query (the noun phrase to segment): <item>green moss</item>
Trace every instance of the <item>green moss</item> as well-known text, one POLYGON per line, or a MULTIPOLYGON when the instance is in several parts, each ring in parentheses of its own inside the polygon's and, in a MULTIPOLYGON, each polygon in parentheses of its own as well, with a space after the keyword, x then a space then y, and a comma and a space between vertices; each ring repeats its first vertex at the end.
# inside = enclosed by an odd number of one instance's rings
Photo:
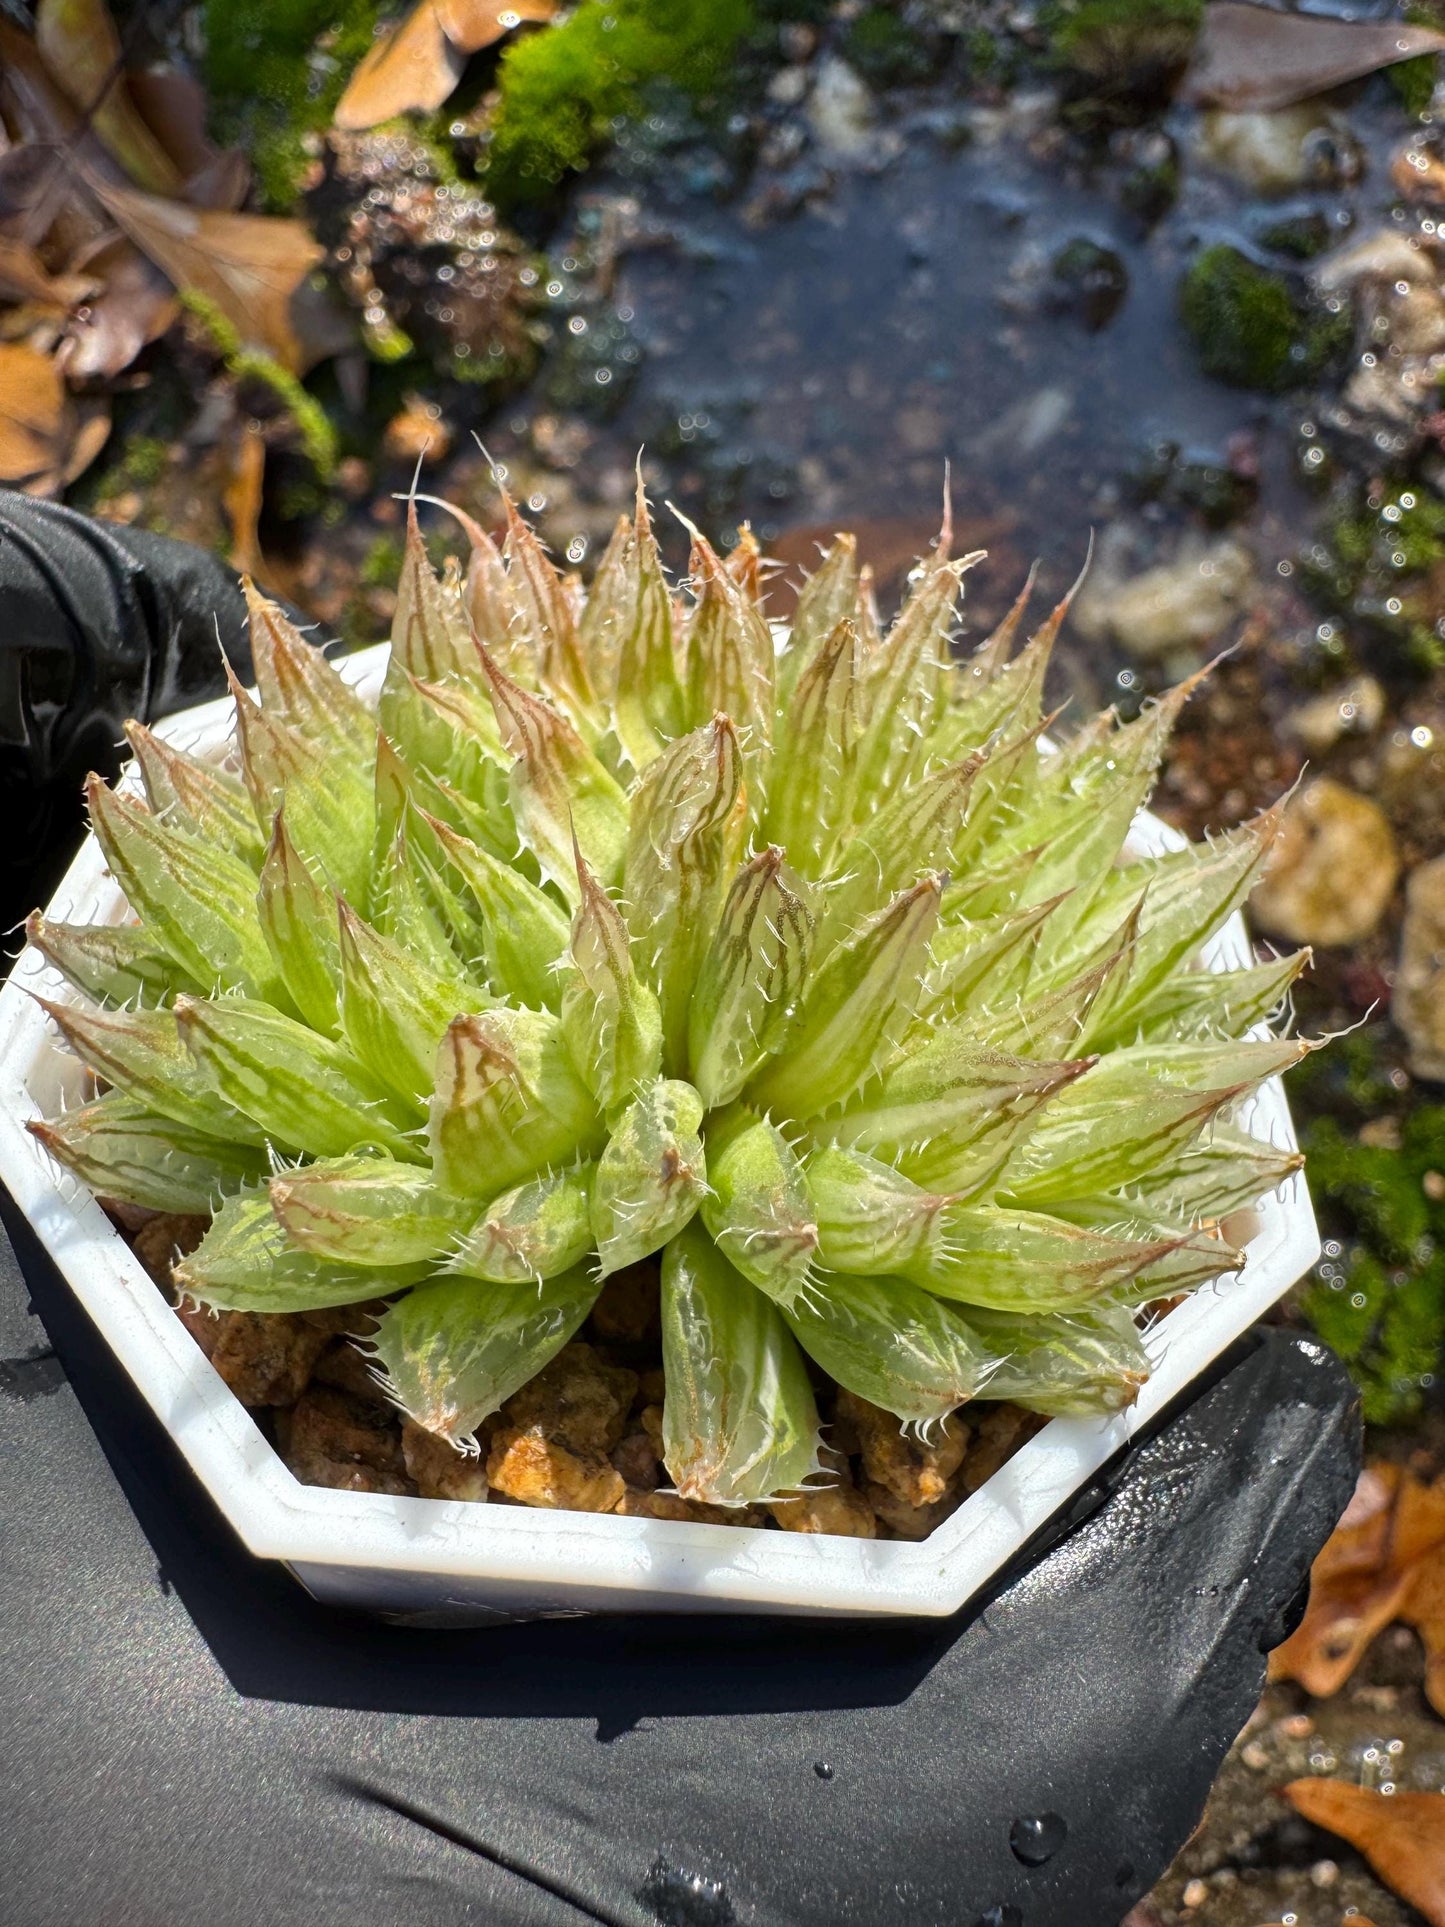
POLYGON ((357 573, 358 585, 367 588, 393 588, 399 576, 403 558, 403 541, 399 535, 387 533, 377 537, 364 558, 357 573))
POLYGON ((1441 1369, 1445 1340, 1445 1200, 1429 1194, 1441 1188, 1428 1174, 1445 1174, 1445 1105, 1422 1104, 1400 1117, 1401 1099, 1384 1050, 1385 1027, 1377 1025, 1353 1033, 1304 1065, 1290 1095, 1301 1113, 1315 1112, 1302 1133, 1311 1191, 1325 1243, 1325 1256, 1301 1299, 1304 1311, 1319 1333, 1347 1361, 1361 1386, 1365 1414, 1374 1423, 1396 1423, 1413 1415, 1441 1369), (1358 1142, 1362 1123, 1396 1116, 1399 1148, 1358 1142))
POLYGON ((1315 380, 1348 343, 1352 325, 1349 315, 1309 305, 1283 276, 1257 266, 1234 247, 1220 242, 1199 252, 1180 285, 1180 312, 1206 373, 1234 386, 1273 391, 1315 380))
POLYGON ((204 73, 218 136, 244 146, 254 167, 262 202, 275 212, 291 209, 307 164, 306 137, 326 127, 350 73, 372 44, 380 0, 203 0, 202 17, 205 40, 204 73))
POLYGON ((119 460, 105 469, 103 486, 97 491, 97 501, 107 501, 135 489, 149 489, 159 482, 168 467, 169 455, 167 444, 155 436, 135 435, 127 440, 119 460))
POLYGON ((936 67, 936 48, 894 8, 884 5, 868 6, 850 25, 844 38, 844 58, 873 86, 883 88, 925 80, 936 67))
POLYGON ((1070 93, 1083 100, 1089 117, 1106 119, 1166 105, 1174 83, 1188 62, 1202 17, 1203 0, 1056 0, 1045 9, 1040 22, 1048 38, 1050 62, 1064 73, 1070 93))
POLYGON ((235 327, 215 304, 192 290, 181 291, 181 303, 204 326, 233 379, 258 381, 270 390, 292 416, 304 450, 322 481, 330 481, 335 471, 338 454, 336 431, 319 402, 304 387, 299 379, 272 357, 245 345, 235 327))
POLYGON ((485 175, 488 193, 504 210, 547 199, 569 173, 582 170, 614 134, 614 123, 641 115, 649 82, 668 81, 699 101, 724 90, 729 80, 731 55, 754 24, 752 0, 582 0, 573 14, 559 25, 515 40, 506 49, 497 68, 499 93, 485 175))
MULTIPOLYGON (((1428 54, 1394 64, 1385 70, 1388 80, 1410 116, 1423 119, 1430 107, 1439 71, 1436 57, 1428 54)), ((1412 5, 1404 10, 1405 22, 1438 29, 1445 24, 1445 5, 1412 5)))
POLYGON ((1436 578, 1445 558, 1445 503, 1428 485, 1399 482, 1367 496, 1360 489, 1335 498, 1319 541, 1300 560, 1305 583, 1320 600, 1349 617, 1354 628, 1394 648, 1407 665, 1426 674, 1445 665, 1445 643, 1438 630, 1436 578))

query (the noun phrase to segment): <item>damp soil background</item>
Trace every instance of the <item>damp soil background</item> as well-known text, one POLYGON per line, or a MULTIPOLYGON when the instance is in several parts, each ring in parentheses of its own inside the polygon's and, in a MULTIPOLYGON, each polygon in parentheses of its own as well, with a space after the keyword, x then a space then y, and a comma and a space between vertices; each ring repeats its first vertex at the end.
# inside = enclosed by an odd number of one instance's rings
MULTIPOLYGON (((404 489, 421 459, 424 487, 495 523, 492 465, 584 577, 629 495, 639 447, 650 492, 719 537, 746 518, 781 563, 778 598, 837 527, 856 528, 887 605, 937 528, 947 462, 959 547, 988 550, 969 580, 968 626, 982 632, 1037 559, 1041 599, 1063 592, 1093 547, 1093 567, 1059 658, 1056 695, 1082 713, 1112 698, 1126 711, 1226 647, 1233 651, 1190 707, 1162 787, 1161 810, 1195 835, 1239 821, 1308 771, 1304 856, 1257 907, 1259 928, 1318 948, 1299 1021, 1352 1034, 1295 1088, 1328 1239, 1320 1272, 1281 1316, 1317 1325, 1359 1372, 1379 1450, 1445 1472, 1437 1375, 1445 1316, 1445 985, 1425 966, 1401 997, 1401 946, 1420 963, 1445 923, 1445 546, 1439 382, 1445 323, 1432 194, 1437 75, 1412 63, 1266 116, 1205 114, 1177 92, 1200 10, 1187 0, 868 5, 760 6, 723 85, 700 100, 667 80, 649 86, 581 173, 497 212, 485 183, 488 55, 442 115, 345 136, 301 135, 291 208, 314 226, 338 295, 360 307, 356 348, 308 380, 336 447, 323 463, 274 396, 223 367, 193 316, 116 384, 111 442, 66 498, 114 520, 247 550, 270 585, 350 643, 386 632, 404 489), (259 497, 238 514, 224 435, 235 420, 260 423, 267 454, 259 497), (472 284, 490 259, 487 314, 472 284)), ((1341 1844, 1288 1817, 1272 1790, 1304 1772, 1340 1773, 1445 1791, 1445 1729, 1424 1704, 1414 1635, 1392 1630, 1345 1694, 1323 1706, 1276 1686, 1234 1751, 1203 1827, 1139 1921, 1335 1927, 1354 1909, 1384 1927, 1416 1920, 1341 1844)), ((132 10, 146 44, 203 70, 207 10, 132 10)), ((257 154, 273 207, 286 174, 257 154)))

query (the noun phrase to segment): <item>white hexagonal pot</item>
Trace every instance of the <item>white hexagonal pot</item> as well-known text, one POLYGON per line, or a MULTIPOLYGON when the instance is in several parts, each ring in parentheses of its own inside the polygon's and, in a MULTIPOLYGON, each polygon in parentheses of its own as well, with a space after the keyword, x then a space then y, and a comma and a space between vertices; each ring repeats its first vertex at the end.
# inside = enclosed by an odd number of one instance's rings
MULTIPOLYGON (((283 1561, 316 1597, 429 1624, 609 1610, 757 1611, 815 1615, 945 1615, 977 1591, 1127 1442, 1299 1278, 1319 1254, 1307 1188, 1298 1176, 1260 1205, 1244 1271, 1200 1290, 1154 1326, 1148 1342, 1157 1367, 1132 1410, 1109 1419, 1051 1421, 923 1543, 885 1542, 329 1490, 297 1482, 192 1340, 90 1193, 56 1166, 24 1126, 79 1093, 81 1072, 27 992, 70 995, 37 952, 26 949, 0 995, 0 1178, 114 1352, 250 1552, 283 1561)), ((126 909, 93 838, 88 838, 45 913, 58 921, 121 921, 126 909)), ((197 753, 225 755, 233 719, 228 698, 181 713, 158 726, 163 737, 197 753)), ((1293 1149, 1295 1138, 1282 1088, 1274 1079, 1256 1095, 1244 1123, 1261 1139, 1293 1149)), ((1226 969, 1251 962, 1243 921, 1236 916, 1210 947, 1209 962, 1226 969)), ((367 694, 379 688, 387 653, 384 645, 342 660, 342 671, 367 694)), ((1141 815, 1132 842, 1140 855, 1179 846, 1179 836, 1156 819, 1141 815)))

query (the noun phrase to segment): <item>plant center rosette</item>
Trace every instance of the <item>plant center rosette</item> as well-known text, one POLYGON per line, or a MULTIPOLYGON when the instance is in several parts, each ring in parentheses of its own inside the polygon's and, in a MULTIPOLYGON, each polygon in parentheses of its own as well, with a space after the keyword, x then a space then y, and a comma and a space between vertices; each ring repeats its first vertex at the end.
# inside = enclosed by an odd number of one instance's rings
POLYGON ((1132 861, 1124 847, 1189 686, 1125 724, 1106 711, 1054 749, 1041 741, 1043 681, 1064 604, 1020 648, 1027 592, 981 648, 960 663, 952 648, 964 559, 941 540, 885 633, 850 537, 839 537, 802 590, 785 636, 765 618, 757 547, 745 532, 726 561, 695 534, 686 597, 669 589, 640 487, 584 599, 512 509, 501 547, 467 518, 468 569, 437 579, 411 513, 389 667, 374 711, 263 598, 249 597, 259 703, 236 685, 235 768, 211 765, 131 726, 145 797, 89 782, 91 825, 135 921, 84 927, 31 922, 30 937, 84 997, 47 1007, 103 1094, 34 1131, 99 1196, 158 1211, 214 1214, 174 1279, 189 1299, 213 1310, 289 1314, 381 1303, 366 1350, 393 1405, 459 1450, 569 1343, 610 1277, 644 1261, 660 1265, 665 1473, 683 1499, 734 1508, 808 1489, 829 1476, 814 1390, 825 1379, 924 1437, 980 1392, 1047 1415, 1116 1412, 1148 1377, 1142 1310, 1242 1266, 1220 1228, 1299 1164, 1240 1128, 1240 1103, 1309 1046, 1247 1034, 1283 1001, 1304 957, 1215 972, 1199 952, 1244 898, 1276 831, 1277 809, 1208 845, 1132 861))

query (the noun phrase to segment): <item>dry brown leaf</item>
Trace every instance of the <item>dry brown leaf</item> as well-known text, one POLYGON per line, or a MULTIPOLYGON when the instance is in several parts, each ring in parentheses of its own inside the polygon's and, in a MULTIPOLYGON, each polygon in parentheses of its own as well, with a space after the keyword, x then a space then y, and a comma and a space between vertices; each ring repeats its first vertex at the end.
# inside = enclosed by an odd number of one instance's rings
POLYGON ((109 412, 101 402, 76 403, 69 397, 62 377, 52 359, 23 344, 0 344, 0 481, 43 495, 53 494, 82 471, 97 454, 109 431, 109 412))
POLYGON ((335 110, 334 124, 344 131, 362 131, 409 111, 430 112, 441 106, 455 88, 467 56, 498 40, 523 21, 548 21, 556 11, 556 0, 421 0, 396 28, 379 38, 357 66, 335 110))
POLYGON ((495 42, 522 22, 544 23, 554 18, 558 0, 436 0, 437 11, 445 34, 464 54, 470 55, 495 42))
POLYGON ((1445 1713, 1445 1479, 1427 1482, 1401 1475, 1397 1467, 1381 1464, 1364 1471, 1349 1509, 1312 1567, 1309 1603, 1301 1625, 1269 1658, 1270 1677, 1294 1679, 1317 1697, 1329 1697, 1345 1684, 1375 1636, 1392 1621, 1402 1619, 1417 1626, 1428 1654, 1427 1689, 1436 1708, 1445 1713))
POLYGON ((101 282, 87 275, 75 273, 50 274, 32 248, 23 243, 0 237, 0 300, 29 302, 63 313, 83 302, 98 291, 101 282))
POLYGON ((361 131, 410 111, 431 111, 441 106, 454 90, 465 63, 465 55, 445 36, 435 0, 422 0, 396 29, 378 39, 356 68, 335 110, 334 123, 341 130, 361 131))
POLYGON ((181 188, 182 174, 132 102, 125 79, 121 44, 105 0, 39 0, 35 17, 36 43, 52 79, 135 184, 153 193, 172 194, 181 188))
POLYGON ((1445 1927, 1445 1794, 1400 1792, 1388 1796, 1336 1780, 1303 1779, 1283 1787, 1282 1795, 1300 1815, 1314 1824, 1340 1836, 1362 1853, 1385 1886, 1421 1912, 1433 1927, 1445 1927))
POLYGON ((59 357, 67 375, 74 381, 112 377, 127 368, 146 344, 162 335, 176 318, 179 303, 169 281, 124 235, 114 235, 105 245, 88 256, 86 266, 103 285, 100 292, 73 317, 59 357))
POLYGON ((146 123, 171 158, 184 181, 181 197, 197 206, 234 209, 244 200, 250 181, 250 163, 239 149, 219 150, 206 135, 207 103, 203 89, 189 76, 170 68, 153 68, 130 73, 127 82, 131 97, 146 123))
POLYGON ((1269 110, 1287 106, 1399 61, 1445 50, 1445 35, 1433 29, 1385 20, 1350 21, 1281 11, 1228 0, 1215 0, 1205 9, 1203 25, 1182 91, 1186 100, 1238 110, 1269 110))
POLYGON ((242 428, 231 476, 223 491, 223 504, 231 529, 231 563, 238 572, 265 581, 265 570, 259 540, 259 519, 261 510, 265 460, 265 444, 262 435, 255 428, 242 428))
POLYGON ((322 250, 300 220, 200 209, 96 182, 93 189, 121 228, 180 290, 195 293, 214 303, 245 341, 265 350, 290 371, 301 374, 311 364, 293 323, 292 303, 321 256, 322 250))

